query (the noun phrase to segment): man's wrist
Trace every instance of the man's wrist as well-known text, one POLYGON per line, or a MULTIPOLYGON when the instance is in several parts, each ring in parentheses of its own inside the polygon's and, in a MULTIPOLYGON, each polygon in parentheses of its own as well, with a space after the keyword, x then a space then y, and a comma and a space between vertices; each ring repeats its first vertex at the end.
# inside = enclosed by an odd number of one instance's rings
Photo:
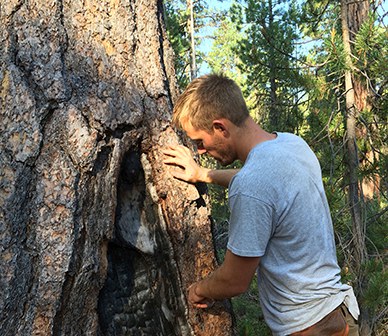
POLYGON ((198 290, 199 282, 198 282, 196 283, 195 284, 193 290, 195 295, 199 297, 203 296, 202 295, 201 296, 198 290))
POLYGON ((199 178, 199 182, 210 183, 212 183, 210 176, 211 169, 202 167, 201 169, 201 173, 199 178))
POLYGON ((205 287, 206 287, 206 279, 203 279, 199 281, 195 284, 194 291, 195 295, 200 296, 198 297, 203 297, 210 298, 208 295, 207 291, 205 287))

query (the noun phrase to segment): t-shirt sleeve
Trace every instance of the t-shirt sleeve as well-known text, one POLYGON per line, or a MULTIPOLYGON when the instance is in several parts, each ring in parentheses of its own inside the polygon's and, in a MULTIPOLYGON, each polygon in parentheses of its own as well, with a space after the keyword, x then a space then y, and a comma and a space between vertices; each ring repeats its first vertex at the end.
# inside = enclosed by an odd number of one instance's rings
POLYGON ((260 257, 264 255, 267 247, 268 242, 273 233, 273 208, 268 204, 256 198, 239 193, 229 198, 229 204, 231 212, 229 227, 228 249, 236 255, 250 257, 260 257))

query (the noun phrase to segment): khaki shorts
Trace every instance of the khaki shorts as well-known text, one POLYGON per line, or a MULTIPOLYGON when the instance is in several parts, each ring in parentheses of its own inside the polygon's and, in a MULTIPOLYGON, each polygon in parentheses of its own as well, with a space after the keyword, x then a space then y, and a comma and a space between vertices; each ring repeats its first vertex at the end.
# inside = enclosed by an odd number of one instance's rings
POLYGON ((296 332, 291 334, 290 336, 359 336, 357 323, 352 316, 348 311, 347 307, 343 304, 342 304, 326 316, 321 320, 315 324, 301 331, 296 332))

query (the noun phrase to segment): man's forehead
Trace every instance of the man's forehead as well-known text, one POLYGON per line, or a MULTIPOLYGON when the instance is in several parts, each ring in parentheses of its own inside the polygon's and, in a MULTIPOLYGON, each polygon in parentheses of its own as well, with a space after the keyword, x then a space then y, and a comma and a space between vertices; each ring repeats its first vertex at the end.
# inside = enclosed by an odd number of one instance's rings
POLYGON ((181 125, 183 129, 190 138, 191 138, 197 134, 198 132, 198 130, 197 129, 193 127, 192 123, 189 121, 187 121, 181 125))
POLYGON ((186 133, 188 137, 192 140, 202 140, 204 136, 209 135, 209 133, 204 130, 198 129, 194 127, 190 124, 188 124, 184 126, 183 129, 186 133))

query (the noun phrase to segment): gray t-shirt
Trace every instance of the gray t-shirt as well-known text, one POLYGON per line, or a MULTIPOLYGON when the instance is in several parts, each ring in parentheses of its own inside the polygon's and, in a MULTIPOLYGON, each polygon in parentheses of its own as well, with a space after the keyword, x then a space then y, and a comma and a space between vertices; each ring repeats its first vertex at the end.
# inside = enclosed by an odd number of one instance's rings
POLYGON ((340 282, 340 271, 337 261, 332 223, 328 205, 323 186, 320 166, 316 157, 304 140, 297 136, 286 133, 277 133, 277 139, 261 143, 252 149, 243 167, 229 184, 229 204, 231 212, 229 234, 228 249, 235 254, 241 256, 261 257, 258 272, 258 280, 260 300, 265 320, 275 335, 285 335, 302 330, 316 323, 342 303, 345 302, 353 316, 357 319, 359 312, 357 302, 351 287, 340 282))

